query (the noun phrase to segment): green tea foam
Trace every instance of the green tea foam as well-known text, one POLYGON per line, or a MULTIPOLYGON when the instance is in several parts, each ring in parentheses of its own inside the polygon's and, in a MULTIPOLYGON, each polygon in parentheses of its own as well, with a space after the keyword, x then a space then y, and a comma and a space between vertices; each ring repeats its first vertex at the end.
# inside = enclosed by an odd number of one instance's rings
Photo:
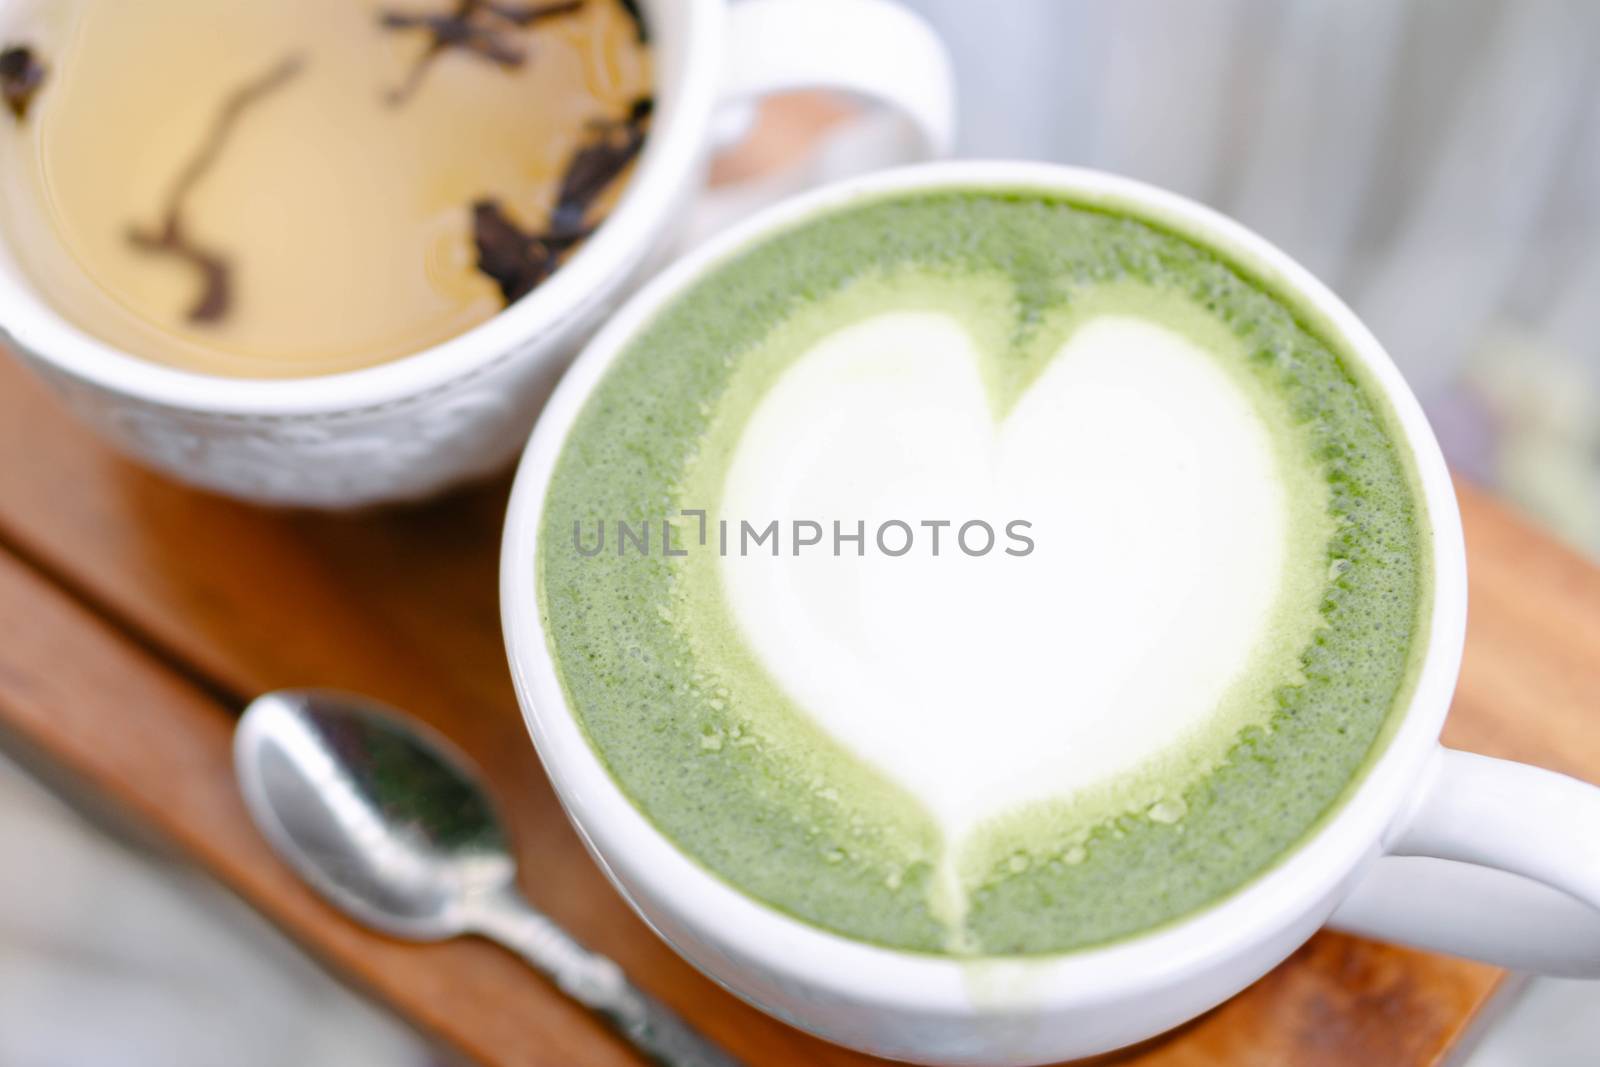
POLYGON ((1222 257, 1150 222, 1035 194, 972 193, 904 195, 816 218, 714 267, 634 338, 590 398, 559 459, 542 523, 539 591, 556 664, 580 724, 619 784, 658 827, 707 868, 766 903, 846 935, 913 950, 967 954, 1057 952, 1131 934, 1208 904, 1267 868, 1335 805, 1376 744, 1420 650, 1427 577, 1422 509, 1384 407, 1308 315, 1222 257), (608 523, 668 537, 585 544, 608 523))

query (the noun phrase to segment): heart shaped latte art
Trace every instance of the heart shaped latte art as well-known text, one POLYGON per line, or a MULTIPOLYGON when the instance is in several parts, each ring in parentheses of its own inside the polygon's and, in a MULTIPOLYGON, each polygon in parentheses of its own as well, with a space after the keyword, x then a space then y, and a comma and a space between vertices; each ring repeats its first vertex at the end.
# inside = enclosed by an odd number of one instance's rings
POLYGON ((727 457, 717 515, 735 531, 780 523, 777 547, 732 539, 716 564, 723 602, 747 651, 799 712, 831 739, 914 797, 937 821, 947 842, 959 842, 981 824, 1039 802, 1132 804, 1170 820, 1183 785, 1221 756, 1240 729, 1271 711, 1255 685, 1262 661, 1305 637, 1282 640, 1293 573, 1321 548, 1295 522, 1304 506, 1264 396, 1197 338, 1154 319, 1124 312, 1097 314, 1074 325, 1011 397, 996 389, 995 358, 958 311, 923 306, 862 314, 811 341, 771 378, 749 412, 727 457))

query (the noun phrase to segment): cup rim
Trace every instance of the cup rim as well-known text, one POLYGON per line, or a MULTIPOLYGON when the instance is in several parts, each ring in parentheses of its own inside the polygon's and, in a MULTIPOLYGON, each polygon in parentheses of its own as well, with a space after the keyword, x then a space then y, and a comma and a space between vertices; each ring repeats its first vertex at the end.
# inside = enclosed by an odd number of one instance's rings
POLYGON ((34 291, 19 269, 0 271, 0 336, 43 362, 108 391, 162 406, 237 417, 276 417, 342 413, 388 405, 436 390, 458 379, 481 372, 567 322, 580 318, 607 290, 661 225, 700 165, 717 93, 724 25, 718 15, 724 0, 681 0, 672 18, 651 26, 658 41, 669 34, 681 35, 681 59, 677 81, 665 90, 658 79, 653 92, 666 103, 657 109, 643 152, 615 208, 591 238, 533 292, 477 326, 428 348, 371 366, 328 374, 281 378, 235 377, 180 369, 132 355, 82 329, 34 291))
POLYGON ((1194 201, 1132 179, 1088 169, 1033 162, 956 161, 919 164, 836 183, 769 207, 671 266, 633 296, 581 353, 548 402, 520 461, 506 519, 501 558, 501 620, 515 687, 536 751, 578 832, 624 897, 639 911, 623 883, 638 882, 667 914, 690 917, 683 925, 761 966, 767 973, 886 1009, 966 1015, 1012 1009, 1035 1011, 1108 1003, 1170 985, 1300 925, 1308 932, 1325 921, 1354 872, 1381 851, 1384 833, 1404 811, 1419 773, 1435 750, 1455 684, 1464 639, 1466 600, 1465 555, 1456 496, 1441 451, 1416 399, 1380 343, 1336 295, 1283 252, 1244 226, 1194 201), (1019 990, 1015 1004, 989 996, 976 1006, 967 979, 974 961, 909 952, 853 940, 810 925, 747 895, 683 853, 632 804, 583 735, 558 680, 538 606, 536 588, 537 531, 555 462, 583 405, 612 362, 656 312, 718 264, 776 232, 862 201, 935 188, 1045 190, 1086 202, 1112 203, 1222 249, 1239 264, 1277 282, 1322 316, 1388 403, 1414 465, 1430 527, 1433 585, 1428 644, 1410 699, 1381 751, 1326 818, 1264 872, 1198 911, 1119 941, 1054 955, 983 958, 977 965, 1013 969, 1027 980, 991 984, 1019 990))

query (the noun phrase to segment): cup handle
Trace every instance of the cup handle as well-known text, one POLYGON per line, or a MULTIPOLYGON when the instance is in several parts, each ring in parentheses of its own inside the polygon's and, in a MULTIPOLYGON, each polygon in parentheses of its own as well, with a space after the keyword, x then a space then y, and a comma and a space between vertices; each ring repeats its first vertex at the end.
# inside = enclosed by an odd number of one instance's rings
POLYGON ((767 96, 801 90, 830 90, 867 100, 882 106, 832 136, 805 166, 708 190, 701 198, 687 227, 687 244, 693 244, 759 208, 809 186, 885 166, 948 156, 955 140, 955 88, 950 57, 940 37, 923 18, 895 0, 737 0, 728 8, 717 128, 727 132, 748 128, 755 104, 767 96))
POLYGON ((1411 809, 1388 838, 1386 851, 1335 912, 1329 925, 1359 934, 1470 958, 1518 970, 1573 977, 1600 978, 1600 788, 1559 773, 1500 759, 1440 748, 1423 776, 1411 809))

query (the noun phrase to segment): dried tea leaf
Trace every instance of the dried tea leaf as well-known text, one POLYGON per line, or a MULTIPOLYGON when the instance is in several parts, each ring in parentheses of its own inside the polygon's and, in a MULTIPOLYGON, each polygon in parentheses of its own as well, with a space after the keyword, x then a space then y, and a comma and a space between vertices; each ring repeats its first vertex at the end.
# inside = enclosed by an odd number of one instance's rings
POLYGON ((219 253, 208 251, 195 243, 186 235, 179 217, 170 215, 161 229, 153 231, 130 227, 127 234, 130 245, 146 253, 172 256, 190 264, 198 274, 201 282, 200 294, 185 315, 188 320, 196 324, 217 322, 226 315, 232 304, 231 263, 219 253))
POLYGON ((389 93, 389 102, 399 104, 415 92, 433 61, 446 50, 457 48, 471 52, 503 67, 519 67, 527 58, 521 47, 506 37, 503 29, 477 22, 474 17, 481 9, 480 0, 460 0, 454 13, 443 15, 427 15, 386 12, 380 16, 380 26, 390 30, 420 29, 427 32, 430 38, 428 45, 413 66, 405 81, 389 93))
POLYGON ((130 227, 127 237, 133 247, 149 254, 173 256, 192 265, 201 278, 201 293, 186 315, 192 323, 212 323, 224 318, 232 304, 231 266, 225 256, 197 245, 189 236, 184 221, 184 209, 194 189, 212 169, 241 118, 255 104, 288 83, 305 66, 302 56, 291 55, 257 78, 242 85, 227 97, 194 157, 179 174, 169 193, 161 223, 156 229, 130 227))
POLYGON ((652 98, 636 99, 625 118, 591 124, 596 139, 576 151, 564 174, 546 231, 532 232, 517 225, 494 198, 479 199, 473 206, 473 230, 478 269, 496 282, 508 306, 528 293, 553 273, 561 256, 594 231, 585 218, 595 199, 627 166, 639 152, 653 108, 652 98))
POLYGON ((564 172, 550 220, 550 230, 554 233, 566 233, 581 230, 590 207, 602 192, 626 169, 642 148, 653 107, 653 98, 643 97, 634 102, 624 119, 591 123, 594 140, 577 150, 564 172))
POLYGON ((650 37, 648 27, 636 0, 619 0, 622 7, 634 24, 636 39, 639 44, 648 44, 650 37))
MULTIPOLYGON (((496 282, 508 306, 531 291, 555 270, 558 248, 541 235, 524 231, 505 212, 499 203, 492 199, 481 199, 473 204, 473 231, 477 257, 477 268, 496 282)), ((560 247, 571 245, 569 240, 560 247)))
POLYGON ((0 94, 18 121, 24 120, 31 102, 43 84, 48 70, 38 59, 31 47, 23 45, 12 45, 0 52, 0 94))
POLYGON ((488 0, 483 0, 484 6, 500 18, 516 26, 525 27, 548 18, 574 13, 582 7, 583 0, 569 0, 547 4, 518 5, 488 0))
POLYGON ((504 68, 519 68, 527 59, 526 50, 512 36, 513 31, 553 17, 574 13, 582 7, 583 0, 568 0, 540 5, 521 5, 489 0, 457 0, 454 10, 446 14, 428 14, 388 11, 379 14, 379 25, 388 30, 424 30, 430 37, 429 43, 413 65, 405 80, 387 95, 392 106, 404 103, 420 86, 433 62, 446 51, 458 49, 474 54, 504 68))

